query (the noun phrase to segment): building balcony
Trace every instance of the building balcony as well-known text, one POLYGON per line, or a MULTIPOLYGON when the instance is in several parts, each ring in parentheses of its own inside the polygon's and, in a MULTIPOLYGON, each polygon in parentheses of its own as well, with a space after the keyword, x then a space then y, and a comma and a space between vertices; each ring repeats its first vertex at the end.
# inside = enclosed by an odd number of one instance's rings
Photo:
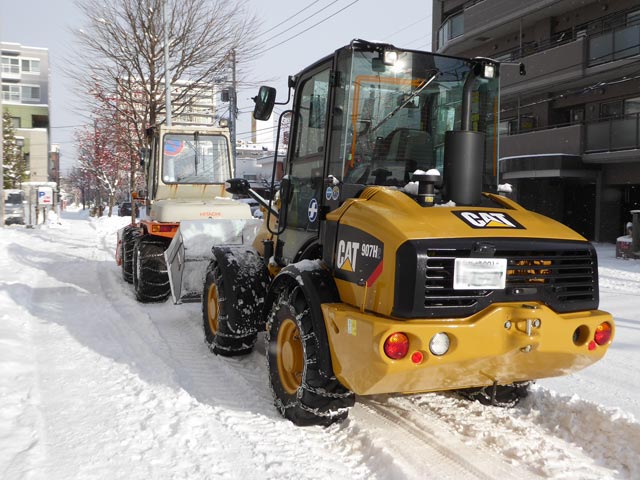
POLYGON ((612 163, 638 160, 640 152, 640 113, 580 124, 566 125, 543 128, 511 135, 500 135, 500 158, 527 157, 557 154, 581 157, 585 163, 612 163))
POLYGON ((568 8, 556 0, 471 0, 465 3, 464 10, 445 19, 439 29, 437 52, 453 55, 461 54, 467 49, 492 38, 496 38, 509 33, 519 26, 522 18, 527 22, 534 22, 545 16, 558 14, 568 8), (470 44, 473 39, 474 45, 470 44))
MULTIPOLYGON (((464 11, 464 32, 472 36, 483 34, 485 32, 489 32, 502 25, 521 18, 526 17, 547 7, 553 6, 558 0, 485 0, 469 5, 464 11)), ((494 36, 493 32, 490 36, 494 36)))
MULTIPOLYGON (((624 152, 635 151, 635 158, 638 159, 638 150, 640 150, 640 113, 635 113, 630 115, 587 123, 585 127, 586 131, 584 149, 585 153, 590 154, 599 154, 612 152, 610 156, 616 156, 616 152, 624 152)), ((592 155, 593 159, 604 155, 592 155)))
POLYGON ((558 42, 555 46, 551 45, 546 49, 530 54, 520 59, 526 68, 526 76, 521 76, 518 69, 506 67, 501 70, 501 93, 506 96, 524 91, 529 91, 537 90, 583 78, 586 65, 585 59, 587 44, 585 37, 568 42, 558 42))
POLYGON ((616 28, 607 32, 597 35, 590 36, 588 44, 589 49, 588 54, 588 63, 590 67, 597 65, 628 58, 633 56, 640 55, 640 24, 635 22, 634 23, 620 28, 616 28))
POLYGON ((582 151, 584 127, 580 124, 569 125, 556 127, 551 127, 513 135, 501 135, 500 140, 500 158, 534 155, 562 154, 569 155, 581 155, 582 151))

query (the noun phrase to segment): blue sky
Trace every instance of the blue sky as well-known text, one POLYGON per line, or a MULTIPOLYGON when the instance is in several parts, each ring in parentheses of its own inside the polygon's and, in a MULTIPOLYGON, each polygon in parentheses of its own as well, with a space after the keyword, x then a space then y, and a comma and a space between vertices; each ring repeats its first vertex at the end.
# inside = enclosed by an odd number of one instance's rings
MULTIPOLYGON (((355 38, 384 41, 403 47, 418 49, 430 49, 431 31, 431 0, 404 0, 400 2, 382 2, 369 0, 246 0, 246 6, 263 22, 257 34, 264 32, 261 38, 268 50, 252 60, 248 74, 253 81, 262 81, 278 88, 280 98, 286 98, 286 78, 355 38)), ((81 116, 77 89, 73 81, 65 76, 62 70, 74 46, 71 32, 84 23, 72 0, 0 0, 0 40, 49 49, 51 69, 51 96, 50 107, 52 143, 60 144, 63 174, 73 165, 75 154, 73 146, 73 128, 88 121, 81 116)), ((253 89, 238 91, 238 102, 241 113, 238 120, 238 138, 246 138, 250 127, 251 97, 257 93, 253 89)))

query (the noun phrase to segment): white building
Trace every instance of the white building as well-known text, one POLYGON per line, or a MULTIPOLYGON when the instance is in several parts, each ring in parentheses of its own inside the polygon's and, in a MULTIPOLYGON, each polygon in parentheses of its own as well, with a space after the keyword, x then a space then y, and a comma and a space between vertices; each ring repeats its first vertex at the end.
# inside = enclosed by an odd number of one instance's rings
POLYGON ((30 181, 45 182, 50 180, 51 168, 49 157, 50 144, 49 129, 49 60, 48 49, 24 46, 16 43, 0 42, 1 56, 1 69, 2 103, 3 111, 8 111, 11 116, 17 139, 22 145, 26 168, 30 173, 30 181))

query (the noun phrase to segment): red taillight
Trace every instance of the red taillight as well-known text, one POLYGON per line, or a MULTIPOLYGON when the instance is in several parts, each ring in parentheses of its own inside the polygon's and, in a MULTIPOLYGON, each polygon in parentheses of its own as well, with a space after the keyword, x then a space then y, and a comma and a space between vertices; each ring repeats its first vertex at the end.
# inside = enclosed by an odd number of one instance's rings
POLYGON ((398 332, 392 334, 385 340, 384 347, 385 354, 390 358, 395 360, 404 358, 407 354, 409 349, 409 342, 408 338, 405 334, 398 332))
POLYGON ((177 229, 177 225, 163 224, 155 224, 151 226, 152 233, 168 233, 175 232, 177 229))
POLYGON ((415 365, 421 364, 424 359, 424 356, 422 352, 420 351, 415 351, 411 356, 411 360, 415 365))
POLYGON ((594 336, 594 341, 600 346, 604 345, 609 342, 611 338, 612 330, 611 326, 608 322, 604 322, 597 327, 594 336))

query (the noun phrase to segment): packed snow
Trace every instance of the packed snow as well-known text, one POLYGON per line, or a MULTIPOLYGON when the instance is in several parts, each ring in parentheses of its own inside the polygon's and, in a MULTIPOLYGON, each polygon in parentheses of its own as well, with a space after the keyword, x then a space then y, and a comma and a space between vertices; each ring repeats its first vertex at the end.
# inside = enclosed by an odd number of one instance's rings
POLYGON ((614 245, 597 245, 600 265, 601 308, 614 314, 617 330, 613 345, 602 361, 576 374, 537 382, 528 398, 512 409, 486 407, 449 393, 396 396, 359 397, 346 422, 328 427, 298 428, 276 412, 268 385, 263 339, 251 355, 231 359, 212 355, 204 343, 199 304, 139 304, 130 285, 124 282, 114 259, 116 231, 128 221, 125 217, 92 218, 83 210, 69 210, 32 229, 17 225, 0 229, 0 479, 329 479, 506 479, 510 478, 607 479, 640 479, 640 318, 640 260, 616 259, 614 245))

